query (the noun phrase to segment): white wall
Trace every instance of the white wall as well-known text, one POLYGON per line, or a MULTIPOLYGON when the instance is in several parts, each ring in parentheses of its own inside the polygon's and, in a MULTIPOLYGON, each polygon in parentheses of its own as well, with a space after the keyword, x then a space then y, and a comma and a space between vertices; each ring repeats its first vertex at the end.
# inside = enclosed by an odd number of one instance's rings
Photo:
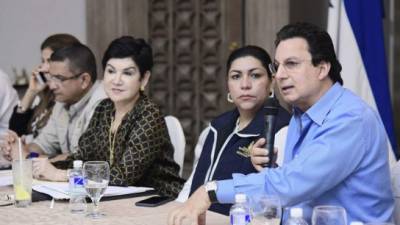
POLYGON ((13 78, 12 68, 15 67, 19 73, 25 68, 29 75, 33 68, 37 66, 40 61, 40 45, 45 38, 54 33, 69 33, 78 38, 81 42, 86 43, 86 8, 85 0, 0 0, 0 68, 13 78))

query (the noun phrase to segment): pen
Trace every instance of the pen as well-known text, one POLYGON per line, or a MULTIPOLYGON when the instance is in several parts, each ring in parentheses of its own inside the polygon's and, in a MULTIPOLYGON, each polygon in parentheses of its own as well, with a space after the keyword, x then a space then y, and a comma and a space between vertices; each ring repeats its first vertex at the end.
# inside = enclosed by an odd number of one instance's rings
POLYGON ((55 201, 55 200, 56 199, 52 198, 49 208, 52 209, 53 209, 55 201))
POLYGON ((25 158, 30 159, 39 157, 39 154, 35 152, 30 152, 28 156, 25 158))

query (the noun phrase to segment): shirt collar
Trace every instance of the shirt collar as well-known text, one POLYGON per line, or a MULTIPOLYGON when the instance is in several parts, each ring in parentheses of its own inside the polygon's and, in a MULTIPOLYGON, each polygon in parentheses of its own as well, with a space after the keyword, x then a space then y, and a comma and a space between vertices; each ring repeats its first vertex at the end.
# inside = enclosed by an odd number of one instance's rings
POLYGON ((258 111, 255 116, 252 120, 246 127, 239 131, 237 132, 238 136, 245 137, 259 136, 261 135, 264 128, 264 124, 265 124, 264 118, 265 112, 264 107, 261 107, 258 111))
MULTIPOLYGON (((344 89, 340 84, 336 82, 316 103, 305 112, 312 121, 313 121, 320 126, 321 126, 325 119, 327 114, 330 112, 332 107, 339 97, 343 94, 344 90, 344 89)), ((301 111, 295 107, 294 110, 294 115, 298 115, 301 111)))
POLYGON ((219 132, 218 133, 226 131, 230 133, 236 133, 238 136, 243 137, 249 137, 260 136, 264 126, 264 111, 262 106, 261 108, 257 113, 255 117, 246 127, 241 130, 236 130, 236 125, 239 114, 237 107, 233 110, 225 113, 219 117, 211 121, 211 127, 212 127, 219 132))
MULTIPOLYGON (((92 86, 88 92, 77 102, 69 106, 69 107, 67 110, 68 113, 70 117, 72 117, 78 112, 79 112, 84 109, 91 97, 93 93, 97 88, 99 86, 99 82, 97 80, 92 86)), ((64 109, 66 105, 64 104, 64 109)))

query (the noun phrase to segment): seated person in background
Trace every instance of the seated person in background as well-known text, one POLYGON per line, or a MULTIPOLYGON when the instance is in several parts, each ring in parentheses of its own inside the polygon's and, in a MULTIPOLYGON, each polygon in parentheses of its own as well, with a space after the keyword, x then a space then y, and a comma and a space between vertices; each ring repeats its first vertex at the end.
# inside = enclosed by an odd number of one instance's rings
MULTIPOLYGON (((47 123, 40 133, 30 144, 24 145, 24 157, 31 152, 35 152, 52 157, 58 155, 55 160, 65 159, 69 153, 73 153, 77 151, 79 138, 86 128, 97 104, 106 97, 103 86, 96 80, 97 76, 95 58, 91 50, 86 46, 82 44, 75 44, 56 51, 51 55, 48 84, 50 89, 53 93, 57 102, 47 123)), ((5 144, 2 148, 5 155, 8 159, 15 158, 18 154, 12 156, 12 153, 18 153, 17 133, 9 131, 5 144)))
MULTIPOLYGON (((0 70, 0 85, 1 83, 0 92, 0 145, 3 141, 3 139, 7 132, 8 128, 8 122, 11 116, 12 112, 12 110, 18 102, 18 96, 16 91, 12 86, 11 82, 7 74, 0 70)), ((10 167, 10 162, 8 162, 1 154, 0 159, 0 168, 10 167)))
MULTIPOLYGON (((235 193, 244 193, 250 197, 266 194, 279 196, 283 208, 298 207, 303 208, 305 219, 310 223, 312 208, 318 205, 335 205, 344 207, 347 212, 347 221, 376 222, 387 222, 392 221, 394 203, 390 180, 386 132, 378 114, 361 99, 348 90, 342 87, 341 66, 336 57, 332 41, 328 33, 312 24, 303 23, 285 25, 277 34, 275 60, 271 66, 274 70, 275 79, 284 100, 293 106, 293 115, 289 125, 283 165, 278 168, 265 168, 260 172, 246 175, 233 173, 233 179, 212 181, 198 188, 184 204, 169 215, 168 225, 179 225, 186 217, 195 225, 199 219, 204 219, 204 214, 212 202, 233 203, 235 193)), ((262 138, 254 144, 253 148, 263 148, 262 138)))
MULTIPOLYGON (((257 172, 252 163, 250 157, 250 151, 251 147, 259 138, 264 137, 264 118, 265 114, 264 105, 272 89, 272 73, 267 69, 271 61, 269 54, 262 48, 255 46, 247 46, 234 50, 230 55, 227 62, 227 75, 228 101, 235 105, 235 109, 224 113, 211 121, 208 129, 209 131, 204 143, 199 160, 194 173, 192 182, 185 185, 191 185, 190 192, 192 193, 199 187, 209 181, 214 180, 231 179, 233 173, 238 173, 247 174, 257 172)), ((276 133, 283 127, 287 126, 290 119, 290 115, 284 108, 280 107, 276 119, 276 133)), ((221 204, 218 203, 211 205, 210 210, 228 215, 231 204, 221 204)), ((185 193, 180 193, 187 197, 188 193, 187 188, 185 193)))
POLYGON ((0 70, 0 82, 1 86, 0 91, 0 138, 4 138, 3 137, 6 133, 8 129, 8 122, 11 116, 13 107, 18 104, 18 96, 16 91, 13 87, 11 82, 10 79, 7 74, 0 70))
POLYGON ((41 72, 47 79, 49 76, 49 62, 51 54, 55 51, 62 48, 79 42, 75 37, 69 34, 56 34, 50 36, 44 40, 40 47, 41 53, 41 63, 31 74, 29 82, 29 86, 17 108, 15 107, 9 123, 9 129, 17 133, 19 136, 31 134, 30 141, 37 136, 39 132, 47 123, 52 111, 54 104, 55 104, 54 95, 48 87, 46 80, 42 83, 38 81, 41 72), (33 103, 38 96, 39 103, 32 108, 33 103))
POLYGON ((102 62, 104 71, 104 84, 106 93, 109 98, 104 100, 98 105, 87 129, 82 135, 79 141, 79 150, 67 158, 66 162, 57 164, 61 169, 57 169, 46 160, 46 164, 34 165, 34 176, 50 180, 67 180, 66 165, 71 166, 73 160, 94 161, 107 161, 111 167, 110 185, 133 186, 145 186, 152 187, 161 195, 176 197, 184 182, 179 176, 179 166, 174 162, 172 145, 170 141, 164 118, 159 109, 143 92, 148 82, 153 64, 152 49, 143 39, 136 39, 128 35, 114 40, 105 52, 102 62))

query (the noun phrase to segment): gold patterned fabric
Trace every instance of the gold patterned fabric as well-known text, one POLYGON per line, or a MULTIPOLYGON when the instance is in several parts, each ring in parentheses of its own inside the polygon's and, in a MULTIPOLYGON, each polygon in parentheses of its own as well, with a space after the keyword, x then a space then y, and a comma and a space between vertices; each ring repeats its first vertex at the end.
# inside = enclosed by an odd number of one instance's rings
MULTIPOLYGON (((141 95, 137 103, 132 110, 125 115, 116 134, 114 148, 114 157, 113 164, 110 168, 111 171, 110 184, 124 186, 130 185, 154 187, 159 194, 173 197, 177 196, 185 181, 178 176, 179 166, 173 161, 173 147, 170 141, 164 118, 160 112, 159 107, 153 103, 145 96, 141 95)), ((69 158, 69 160, 78 159, 85 161, 100 160, 110 162, 110 143, 109 132, 111 124, 115 111, 113 102, 109 99, 105 99, 99 104, 94 113, 88 127, 79 140, 79 151, 69 158)))

